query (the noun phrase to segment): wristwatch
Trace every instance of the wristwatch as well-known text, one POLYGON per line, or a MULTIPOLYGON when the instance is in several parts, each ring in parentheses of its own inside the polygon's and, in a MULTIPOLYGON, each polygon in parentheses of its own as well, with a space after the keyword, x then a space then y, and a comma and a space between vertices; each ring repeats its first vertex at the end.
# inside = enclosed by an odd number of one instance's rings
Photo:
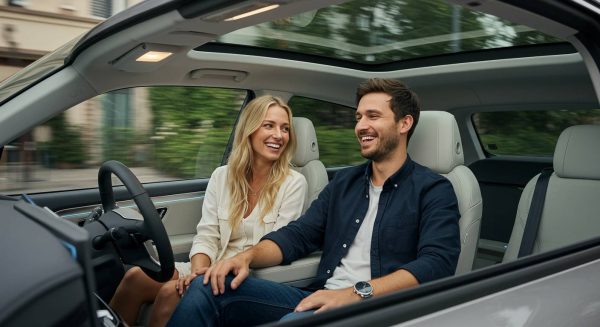
POLYGON ((364 281, 360 281, 355 284, 353 288, 353 292, 358 295, 363 299, 367 299, 373 296, 373 289, 372 285, 368 282, 364 281))

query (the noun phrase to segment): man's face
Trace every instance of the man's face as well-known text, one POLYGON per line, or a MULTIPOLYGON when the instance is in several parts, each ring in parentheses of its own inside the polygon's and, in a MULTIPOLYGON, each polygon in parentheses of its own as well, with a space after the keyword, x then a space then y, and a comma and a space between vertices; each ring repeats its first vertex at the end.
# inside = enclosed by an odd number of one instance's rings
POLYGON ((359 142, 362 156, 377 162, 387 159, 399 146, 401 138, 401 133, 403 122, 403 118, 398 122, 395 121, 393 112, 390 105, 391 96, 385 93, 369 93, 362 97, 357 107, 355 133, 359 142))

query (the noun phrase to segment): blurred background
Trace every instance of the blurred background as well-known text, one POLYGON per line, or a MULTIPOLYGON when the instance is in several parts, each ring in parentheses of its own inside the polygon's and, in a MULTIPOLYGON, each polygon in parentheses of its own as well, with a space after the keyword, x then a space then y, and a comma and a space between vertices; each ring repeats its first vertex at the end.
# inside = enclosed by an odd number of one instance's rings
MULTIPOLYGON (((238 113, 249 94, 247 90, 194 87, 162 86, 114 90, 78 104, 5 145, 0 162, 0 194, 16 194, 96 187, 97 170, 103 161, 120 160, 131 168, 143 183, 190 178, 206 178, 221 164, 238 113)), ((538 44, 564 42, 521 25, 516 25, 493 16, 452 5, 443 0, 355 0, 292 17, 245 28, 222 36, 216 42, 265 47, 374 65, 406 60, 506 47, 525 47, 538 44)), ((84 34, 104 20, 142 1, 138 0, 0 0, 0 83, 41 57, 84 34)), ((551 156, 560 131, 570 125, 600 122, 600 111, 582 107, 580 111, 551 111, 480 112, 472 115, 474 126, 487 156, 503 155, 551 156)), ((316 127, 321 160, 329 168, 363 163, 354 134, 354 109, 337 104, 295 95, 288 101, 295 115, 310 118, 316 127)))

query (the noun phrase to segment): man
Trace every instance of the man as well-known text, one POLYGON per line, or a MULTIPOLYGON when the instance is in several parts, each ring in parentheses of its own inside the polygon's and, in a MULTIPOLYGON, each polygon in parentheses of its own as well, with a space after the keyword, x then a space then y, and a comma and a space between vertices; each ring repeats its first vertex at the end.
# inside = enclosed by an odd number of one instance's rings
POLYGON ((398 80, 370 79, 360 85, 357 91, 356 132, 362 156, 370 160, 365 164, 339 171, 302 217, 279 230, 268 234, 255 246, 198 274, 205 275, 194 280, 175 312, 169 325, 254 325, 276 320, 293 312, 319 312, 413 286, 453 274, 460 250, 457 201, 451 184, 447 179, 412 161, 407 153, 407 143, 418 121, 420 108, 418 97, 398 80), (290 263, 321 248, 323 252, 316 280, 307 290, 249 277, 249 268, 258 268, 290 263))

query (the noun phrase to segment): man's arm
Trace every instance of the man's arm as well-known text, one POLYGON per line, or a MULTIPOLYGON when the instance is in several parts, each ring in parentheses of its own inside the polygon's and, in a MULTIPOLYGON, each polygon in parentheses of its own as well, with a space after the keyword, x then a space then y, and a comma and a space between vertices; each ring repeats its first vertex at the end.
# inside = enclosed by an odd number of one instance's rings
MULTIPOLYGON (((300 312, 300 311, 313 310, 317 309, 316 312, 320 312, 356 302, 362 299, 359 295, 355 294, 352 287, 336 290, 320 290, 303 299, 294 310, 300 312)), ((418 285, 418 280, 407 270, 401 269, 382 277, 369 281, 373 288, 373 296, 378 296, 418 285)))
POLYGON ((373 287, 373 296, 376 296, 394 292, 403 289, 418 286, 419 282, 413 274, 406 270, 401 269, 382 277, 370 281, 370 283, 373 287))
POLYGON ((409 271, 422 283, 454 275, 461 247, 460 240, 459 220, 460 216, 457 200, 452 185, 449 180, 443 178, 432 184, 423 196, 417 248, 417 259, 398 267, 409 271))
POLYGON ((275 242, 268 240, 262 240, 259 243, 247 250, 238 254, 232 258, 220 261, 206 271, 204 275, 204 285, 211 283, 211 287, 214 295, 223 294, 225 290, 225 277, 230 273, 234 274, 235 276, 230 285, 232 289, 236 289, 249 275, 250 267, 255 268, 260 268, 274 266, 280 264, 284 258, 281 250, 275 242))
POLYGON ((262 240, 254 246, 247 250, 242 253, 246 257, 251 268, 262 268, 274 266, 278 265, 282 262, 283 258, 283 254, 281 250, 278 245, 274 242, 270 240, 262 240))

